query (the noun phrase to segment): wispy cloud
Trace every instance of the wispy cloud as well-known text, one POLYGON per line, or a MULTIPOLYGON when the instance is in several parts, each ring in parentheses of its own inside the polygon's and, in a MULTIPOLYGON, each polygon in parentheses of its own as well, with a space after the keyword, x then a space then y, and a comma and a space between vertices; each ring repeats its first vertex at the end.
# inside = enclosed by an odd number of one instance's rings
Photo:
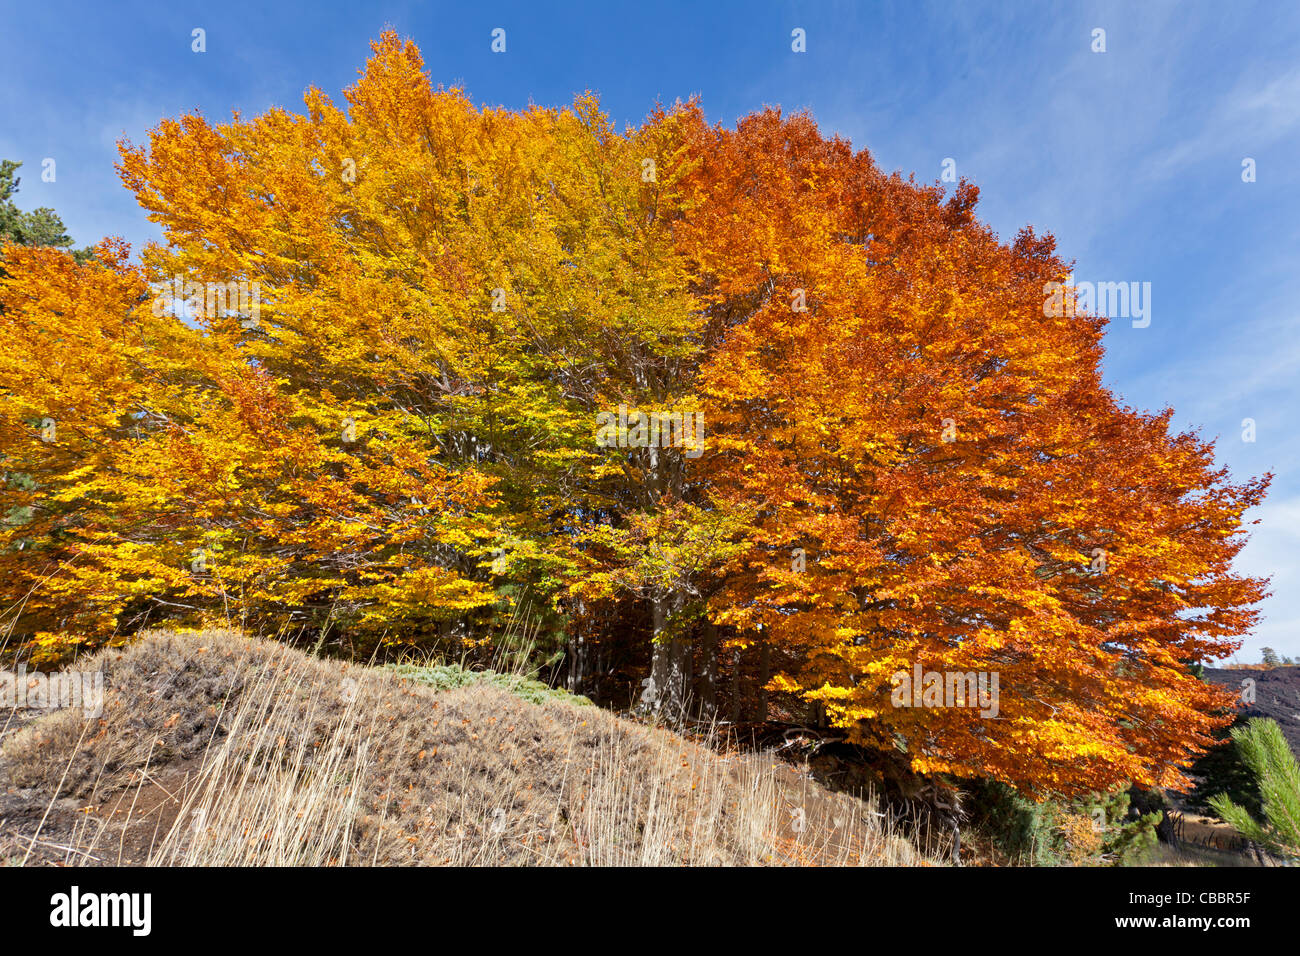
POLYGON ((1198 130, 1172 147, 1153 156, 1145 163, 1144 174, 1149 179, 1166 179, 1176 176, 1187 167, 1222 155, 1225 148, 1243 145, 1253 150, 1263 149, 1300 129, 1300 65, 1265 82, 1261 85, 1253 78, 1243 78, 1235 89, 1218 103, 1198 130))

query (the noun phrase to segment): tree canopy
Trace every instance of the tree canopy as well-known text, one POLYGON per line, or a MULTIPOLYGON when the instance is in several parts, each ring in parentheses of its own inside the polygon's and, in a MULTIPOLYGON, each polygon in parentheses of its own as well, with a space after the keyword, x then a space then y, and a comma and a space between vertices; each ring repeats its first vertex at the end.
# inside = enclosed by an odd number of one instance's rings
POLYGON ((122 144, 120 174, 167 237, 132 263, 122 242, 107 240, 86 263, 55 250, 3 246, 0 453, 8 474, 0 558, 5 624, 39 657, 126 638, 148 624, 227 622, 296 640, 335 636, 355 652, 391 643, 481 642, 525 594, 551 622, 578 680, 622 677, 641 707, 674 720, 753 697, 797 721, 809 712, 853 742, 902 756, 916 772, 995 778, 1035 792, 1082 793, 1125 781, 1169 786, 1222 722, 1226 693, 1192 677, 1188 664, 1229 653, 1254 622, 1267 582, 1233 573, 1248 509, 1262 501, 1269 477, 1235 483, 1200 437, 1170 429, 1171 412, 1128 409, 1101 382, 1103 317, 1044 315, 1044 286, 1069 275, 1050 238, 1027 229, 1005 244, 974 216, 979 190, 965 182, 952 194, 882 172, 866 151, 821 134, 810 116, 763 109, 728 129, 707 125, 697 102, 654 109, 639 127, 616 131, 590 94, 565 109, 478 109, 461 90, 433 87, 415 45, 385 33, 343 106, 310 89, 302 115, 278 109, 216 125, 196 114, 162 122, 143 145, 122 144), (998 674, 998 711, 893 704, 897 674, 998 674))

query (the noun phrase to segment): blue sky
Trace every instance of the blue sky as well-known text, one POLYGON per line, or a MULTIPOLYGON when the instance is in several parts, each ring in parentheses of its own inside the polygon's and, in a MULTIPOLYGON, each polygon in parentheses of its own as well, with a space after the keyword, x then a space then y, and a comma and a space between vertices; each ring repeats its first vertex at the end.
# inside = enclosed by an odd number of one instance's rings
POLYGON ((982 189, 980 216, 1007 239, 1026 223, 1054 233, 1078 280, 1151 282, 1151 324, 1143 329, 1117 318, 1107 334, 1106 381, 1129 405, 1176 409, 1175 423, 1218 439, 1218 454, 1238 478, 1274 471, 1275 485, 1239 567, 1275 577, 1263 623, 1238 656, 1257 661, 1261 645, 1300 658, 1300 434, 1293 420, 1300 357, 1300 5, 1232 3, 733 3, 356 3, 60 3, 9 4, 0 19, 0 157, 24 161, 19 207, 53 206, 80 245, 112 233, 139 245, 159 236, 112 170, 119 136, 139 142, 160 118, 198 109, 214 121, 276 105, 297 109, 309 84, 337 96, 364 63, 370 42, 387 24, 418 42, 434 82, 463 85, 476 102, 513 107, 568 104, 576 93, 592 88, 619 124, 639 122, 654 104, 699 94, 709 119, 728 123, 764 104, 810 109, 822 127, 871 150, 879 165, 935 181, 946 158, 982 189), (191 53, 191 30, 206 29, 207 52, 191 53), (490 52, 491 30, 506 29, 506 53, 490 52), (807 53, 791 52, 791 30, 806 30, 807 53), (42 159, 56 160, 56 181, 41 182, 42 159), (1242 182, 1242 160, 1255 160, 1256 182, 1242 182), (1244 418, 1256 420, 1256 442, 1242 441, 1244 418), (1094 30, 1106 30, 1106 53, 1092 52, 1094 30))

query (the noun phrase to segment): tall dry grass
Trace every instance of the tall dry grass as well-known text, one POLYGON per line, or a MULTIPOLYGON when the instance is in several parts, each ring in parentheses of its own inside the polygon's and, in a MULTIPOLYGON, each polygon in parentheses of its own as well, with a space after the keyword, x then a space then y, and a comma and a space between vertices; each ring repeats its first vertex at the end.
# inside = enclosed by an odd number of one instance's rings
POLYGON ((708 746, 592 708, 559 702, 531 703, 485 684, 437 693, 386 670, 322 661, 283 646, 211 631, 200 635, 158 635, 82 666, 103 666, 110 689, 101 728, 88 740, 85 726, 69 715, 51 714, 5 743, 6 766, 16 779, 49 795, 99 803, 114 794, 129 810, 110 822, 85 820, 78 841, 83 861, 113 862, 112 846, 138 807, 162 808, 146 857, 149 865, 325 866, 330 865, 922 865, 938 862, 901 837, 873 802, 829 792, 764 754, 719 754, 708 746), (183 781, 165 775, 168 768, 186 767, 183 781))

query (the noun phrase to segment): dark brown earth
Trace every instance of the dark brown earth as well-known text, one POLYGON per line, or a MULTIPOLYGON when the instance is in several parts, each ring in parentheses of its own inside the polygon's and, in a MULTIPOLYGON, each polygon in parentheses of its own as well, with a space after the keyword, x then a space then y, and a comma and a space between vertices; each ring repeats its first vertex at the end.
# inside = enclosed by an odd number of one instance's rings
POLYGON ((95 800, 51 796, 37 787, 14 787, 4 766, 3 741, 44 715, 40 711, 20 710, 0 712, 0 865, 142 865, 161 832, 165 832, 175 820, 185 789, 198 764, 193 759, 139 773, 135 785, 95 800))

